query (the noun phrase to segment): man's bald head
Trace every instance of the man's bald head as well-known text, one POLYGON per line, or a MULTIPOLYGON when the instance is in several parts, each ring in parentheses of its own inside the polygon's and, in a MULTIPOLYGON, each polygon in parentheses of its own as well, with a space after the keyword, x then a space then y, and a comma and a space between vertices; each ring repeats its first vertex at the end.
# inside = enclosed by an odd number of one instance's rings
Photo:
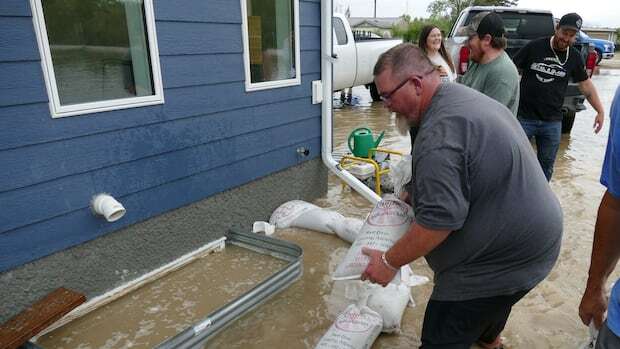
POLYGON ((393 78, 402 79, 411 75, 422 75, 433 70, 434 66, 423 51, 416 46, 410 43, 402 43, 390 49, 382 54, 379 58, 374 68, 373 75, 377 76, 386 70, 390 69, 393 78))

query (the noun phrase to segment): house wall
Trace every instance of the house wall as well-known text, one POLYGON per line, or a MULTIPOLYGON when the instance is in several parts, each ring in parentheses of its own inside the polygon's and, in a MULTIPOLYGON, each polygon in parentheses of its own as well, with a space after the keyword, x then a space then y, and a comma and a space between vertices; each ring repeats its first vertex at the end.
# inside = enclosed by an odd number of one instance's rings
POLYGON ((326 192, 326 168, 319 159, 314 159, 198 202, 163 214, 141 223, 135 224, 86 243, 73 247, 0 274, 0 324, 44 295, 61 286, 85 293, 89 299, 115 287, 137 278, 157 267, 167 263, 220 237, 229 229, 240 231, 250 231, 252 223, 257 220, 268 220, 275 207, 284 202, 293 199, 313 200, 326 192))
POLYGON ((600 31, 593 29, 587 29, 585 30, 584 30, 590 37, 599 39, 608 40, 614 42, 616 42, 616 33, 612 31, 600 31))
POLYGON ((265 219, 278 204, 293 198, 312 199, 326 192, 326 175, 320 163, 321 105, 311 105, 311 81, 320 79, 320 0, 300 0, 301 86, 245 93, 240 2, 227 0, 185 0, 182 6, 173 1, 155 0, 154 6, 166 104, 56 119, 51 118, 29 2, 24 0, 1 0, 0 7, 0 208, 0 321, 46 292, 61 285, 71 286, 92 296, 175 259, 224 233, 225 228, 235 223, 246 229, 254 219, 265 219), (91 213, 89 203, 93 195, 103 192, 111 193, 127 208, 127 215, 115 223, 109 223, 91 213), (303 158, 295 151, 300 145, 309 148, 311 155, 303 158))

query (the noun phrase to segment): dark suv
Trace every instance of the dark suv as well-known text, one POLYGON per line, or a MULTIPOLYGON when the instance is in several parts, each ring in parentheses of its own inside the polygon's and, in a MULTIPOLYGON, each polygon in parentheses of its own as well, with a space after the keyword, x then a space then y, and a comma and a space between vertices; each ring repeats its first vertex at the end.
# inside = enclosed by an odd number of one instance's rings
MULTIPOLYGON (((552 36, 554 32, 554 18, 552 12, 545 10, 536 10, 511 7, 477 6, 465 8, 459 15, 446 40, 446 47, 454 62, 459 75, 463 74, 467 69, 469 61, 469 49, 464 45, 468 37, 456 35, 461 27, 467 26, 473 17, 478 13, 485 11, 497 12, 502 18, 505 26, 507 42, 506 52, 511 57, 531 40, 547 36, 552 36)), ((583 103, 585 98, 579 89, 576 83, 570 82, 564 97, 562 131, 564 133, 570 133, 573 125, 576 112, 586 109, 583 103)), ((579 51, 585 64, 592 49, 588 44, 576 43, 572 46, 579 51)), ((590 68, 588 72, 591 76, 592 72, 590 68)))

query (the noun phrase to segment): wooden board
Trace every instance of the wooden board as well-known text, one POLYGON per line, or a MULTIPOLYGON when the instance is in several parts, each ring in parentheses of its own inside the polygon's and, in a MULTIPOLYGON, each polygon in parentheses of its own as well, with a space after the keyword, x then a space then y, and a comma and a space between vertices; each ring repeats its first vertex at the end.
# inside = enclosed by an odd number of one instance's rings
POLYGON ((35 335, 40 332, 79 305, 85 302, 86 298, 83 294, 70 290, 61 287, 50 293, 27 309, 14 317, 0 327, 0 348, 5 349, 12 349, 17 348, 26 342, 35 335))

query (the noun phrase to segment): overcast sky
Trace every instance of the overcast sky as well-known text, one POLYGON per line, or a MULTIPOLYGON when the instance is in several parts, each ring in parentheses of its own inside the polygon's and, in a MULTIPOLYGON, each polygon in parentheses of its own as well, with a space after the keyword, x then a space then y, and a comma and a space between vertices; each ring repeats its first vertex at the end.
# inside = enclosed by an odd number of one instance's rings
MULTIPOLYGON (((518 6, 531 8, 551 10, 555 17, 561 17, 564 13, 575 12, 579 13, 582 17, 586 26, 592 26, 620 28, 620 0, 519 0, 518 6)), ((413 17, 428 17, 426 10, 431 0, 376 0, 377 4, 377 17, 396 17, 406 13, 410 14, 413 17)), ((373 17, 374 0, 334 0, 334 9, 344 11, 349 5, 351 10, 351 16, 356 17, 373 17)))

